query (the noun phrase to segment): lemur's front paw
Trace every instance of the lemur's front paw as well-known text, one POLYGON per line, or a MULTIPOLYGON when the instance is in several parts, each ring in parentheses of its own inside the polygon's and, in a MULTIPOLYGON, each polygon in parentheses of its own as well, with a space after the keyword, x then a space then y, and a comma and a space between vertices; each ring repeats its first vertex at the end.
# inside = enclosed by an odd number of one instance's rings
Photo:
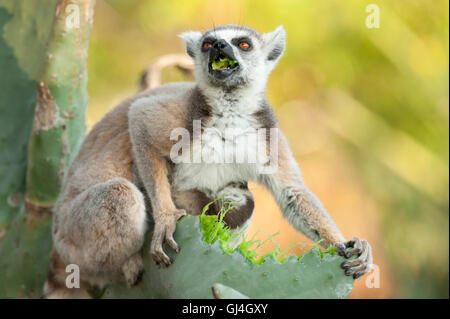
POLYGON ((179 252, 179 248, 173 237, 173 234, 176 228, 176 223, 181 217, 186 215, 186 211, 183 209, 178 209, 173 211, 163 213, 155 219, 155 226, 152 239, 150 251, 152 257, 157 265, 164 266, 169 266, 172 262, 168 256, 164 253, 162 246, 164 242, 165 242, 178 253, 179 252))
POLYGON ((347 259, 355 255, 359 256, 355 259, 350 260, 342 263, 341 266, 345 270, 345 274, 348 276, 352 275, 354 279, 356 279, 362 276, 366 273, 371 270, 372 264, 372 252, 371 247, 367 241, 359 238, 355 237, 344 243, 337 245, 337 247, 339 254, 347 259))

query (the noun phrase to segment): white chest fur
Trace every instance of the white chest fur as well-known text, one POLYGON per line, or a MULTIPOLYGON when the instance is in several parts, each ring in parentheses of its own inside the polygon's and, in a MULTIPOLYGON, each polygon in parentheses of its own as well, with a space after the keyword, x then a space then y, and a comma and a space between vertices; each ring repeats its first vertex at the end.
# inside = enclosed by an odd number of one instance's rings
POLYGON ((230 108, 212 116, 198 139, 194 141, 191 149, 192 153, 189 161, 176 164, 173 177, 178 189, 182 190, 193 189, 203 190, 212 195, 231 182, 246 181, 255 179, 260 165, 266 161, 261 149, 265 150, 265 140, 261 142, 258 137, 259 123, 251 114, 246 114, 230 108))

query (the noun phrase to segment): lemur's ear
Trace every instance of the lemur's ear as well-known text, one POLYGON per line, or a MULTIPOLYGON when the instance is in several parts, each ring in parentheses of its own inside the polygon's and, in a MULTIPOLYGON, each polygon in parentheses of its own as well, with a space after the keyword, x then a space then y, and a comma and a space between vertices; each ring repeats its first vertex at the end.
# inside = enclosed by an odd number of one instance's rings
POLYGON ((284 27, 280 24, 274 31, 267 33, 263 34, 264 47, 267 58, 268 61, 277 62, 284 52, 286 40, 286 33, 284 27))
POLYGON ((177 35, 185 41, 186 45, 186 50, 189 56, 193 58, 195 57, 195 47, 199 45, 199 41, 202 37, 202 33, 197 31, 187 31, 177 35))

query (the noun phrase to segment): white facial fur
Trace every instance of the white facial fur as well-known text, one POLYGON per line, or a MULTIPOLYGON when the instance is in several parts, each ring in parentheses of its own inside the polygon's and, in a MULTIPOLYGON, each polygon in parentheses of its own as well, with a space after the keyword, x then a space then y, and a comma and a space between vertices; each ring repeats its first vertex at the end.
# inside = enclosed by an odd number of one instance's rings
POLYGON ((272 32, 261 34, 249 28, 235 25, 228 25, 209 30, 202 35, 200 32, 190 31, 183 33, 179 36, 185 40, 188 54, 193 58, 195 65, 195 72, 197 84, 205 93, 210 89, 220 88, 229 91, 232 89, 245 89, 249 94, 248 90, 255 94, 264 93, 268 76, 284 52, 286 35, 284 28, 280 26, 272 32), (231 45, 234 54, 239 64, 239 69, 226 79, 222 80, 218 80, 211 75, 208 68, 209 60, 209 52, 202 52, 201 48, 205 37, 212 37, 216 39, 223 39, 231 45), (250 39, 252 43, 252 49, 248 51, 244 51, 232 43, 232 39, 246 37, 250 39))

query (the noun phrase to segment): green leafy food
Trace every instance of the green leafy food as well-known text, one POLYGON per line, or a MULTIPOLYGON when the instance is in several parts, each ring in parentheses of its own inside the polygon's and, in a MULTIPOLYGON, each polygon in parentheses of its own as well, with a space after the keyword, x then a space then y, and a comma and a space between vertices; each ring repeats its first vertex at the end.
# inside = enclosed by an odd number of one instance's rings
POLYGON ((237 63, 237 61, 236 60, 232 60, 227 57, 223 57, 225 58, 218 59, 213 61, 211 65, 213 70, 217 70, 227 68, 233 68, 237 63))
POLYGON ((227 204, 223 203, 223 200, 217 198, 216 200, 206 205, 203 209, 202 213, 199 217, 201 227, 204 237, 204 241, 209 244, 212 244, 220 238, 220 245, 224 252, 231 254, 235 251, 230 245, 231 240, 237 236, 233 236, 223 221, 225 214, 232 209, 231 203, 227 204), (216 215, 205 215, 211 205, 218 200, 222 200, 221 210, 219 213, 219 220, 216 215))
MULTIPOLYGON (((265 262, 268 257, 279 263, 283 263, 287 260, 289 250, 298 245, 313 245, 312 250, 322 259, 325 254, 334 255, 337 249, 332 245, 324 251, 318 246, 319 242, 311 244, 299 243, 290 246, 285 251, 281 251, 278 244, 273 239, 278 233, 271 235, 264 234, 268 237, 265 241, 255 240, 254 238, 258 232, 249 240, 245 240, 244 236, 246 228, 236 234, 232 234, 230 230, 223 221, 225 216, 233 207, 231 202, 225 202, 222 198, 218 198, 204 207, 202 213, 199 217, 199 221, 203 235, 203 240, 209 244, 213 244, 218 240, 223 251, 228 254, 233 254, 235 250, 232 244, 238 236, 242 238, 241 242, 237 248, 246 259, 256 265, 260 265, 265 262), (275 245, 275 249, 263 255, 259 254, 255 251, 264 245, 269 241, 275 245), (205 215, 211 205, 219 200, 221 209, 217 215, 205 215)), ((300 260, 302 255, 296 259, 300 260)))

